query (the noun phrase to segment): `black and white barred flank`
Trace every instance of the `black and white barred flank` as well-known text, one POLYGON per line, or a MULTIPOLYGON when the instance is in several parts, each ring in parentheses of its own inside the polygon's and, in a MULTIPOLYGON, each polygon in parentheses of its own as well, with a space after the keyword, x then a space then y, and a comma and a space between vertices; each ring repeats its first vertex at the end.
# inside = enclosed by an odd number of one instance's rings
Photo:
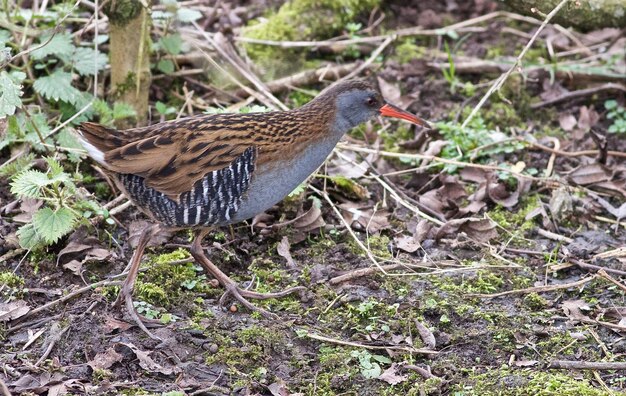
POLYGON ((140 176, 129 174, 122 174, 118 175, 119 180, 126 190, 133 202, 150 213, 159 221, 169 226, 175 227, 204 226, 230 223, 231 219, 238 210, 243 197, 249 186, 256 160, 256 150, 251 146, 227 167, 207 173, 202 179, 195 183, 191 190, 180 195, 179 204, 157 190, 146 186, 144 178, 140 176))

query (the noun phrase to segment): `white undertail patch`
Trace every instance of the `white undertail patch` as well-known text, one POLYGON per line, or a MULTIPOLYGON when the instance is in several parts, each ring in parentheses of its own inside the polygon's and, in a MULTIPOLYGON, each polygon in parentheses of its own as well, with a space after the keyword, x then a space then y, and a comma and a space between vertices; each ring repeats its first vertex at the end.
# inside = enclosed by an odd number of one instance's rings
POLYGON ((79 140, 82 145, 87 151, 89 156, 102 165, 106 165, 106 162, 104 156, 105 156, 103 152, 90 143, 81 136, 79 136, 79 140))

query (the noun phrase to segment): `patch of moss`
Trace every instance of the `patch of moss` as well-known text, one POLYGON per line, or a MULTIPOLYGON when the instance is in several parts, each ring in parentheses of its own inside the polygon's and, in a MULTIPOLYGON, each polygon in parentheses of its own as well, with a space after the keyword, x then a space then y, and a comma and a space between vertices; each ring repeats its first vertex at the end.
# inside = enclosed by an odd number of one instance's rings
MULTIPOLYGON (((365 246, 369 249, 374 256, 383 259, 388 259, 392 258, 392 254, 389 250, 389 245, 391 241, 387 235, 380 234, 378 235, 369 236, 368 240, 363 242, 365 246)), ((351 253, 360 256, 365 256, 366 254, 363 250, 352 238, 348 236, 347 244, 348 244, 351 253)))
POLYGON ((533 292, 528 294, 524 298, 524 304, 528 307, 533 310, 537 310, 537 311, 545 309, 548 305, 548 301, 537 293, 533 292))
POLYGON ((393 57, 398 63, 402 64, 407 63, 415 59, 420 59, 424 57, 426 53, 426 48, 421 46, 416 45, 414 40, 409 38, 404 40, 398 45, 395 48, 395 56, 393 57))
POLYGON ((214 289, 206 283, 206 275, 201 272, 192 262, 173 264, 171 263, 189 258, 189 253, 183 249, 178 249, 173 252, 152 256, 147 264, 147 269, 144 273, 140 274, 136 286, 136 293, 137 299, 156 306, 167 307, 174 303, 183 303, 185 293, 192 290, 200 292, 209 292, 214 289))
POLYGON ((541 205, 541 202, 538 195, 532 195, 522 198, 518 209, 513 211, 498 205, 492 210, 488 212, 488 216, 499 225, 506 230, 510 232, 521 236, 535 227, 534 220, 527 220, 526 218, 530 212, 531 212, 541 205))
MULTIPOLYGON (((263 19, 256 20, 243 30, 243 36, 251 39, 281 41, 304 40, 317 40, 333 37, 357 17, 368 12, 380 4, 380 0, 291 0, 282 5, 279 10, 263 19)), ((300 49, 285 49, 275 46, 247 43, 245 47, 249 56, 260 66, 265 69, 264 73, 268 78, 272 78, 276 75, 293 71, 304 63, 307 51, 300 49)))
POLYGON ((613 394, 607 391, 594 388, 587 379, 578 380, 560 371, 532 371, 512 370, 505 366, 497 370, 489 370, 484 373, 470 376, 467 383, 454 386, 450 393, 461 396, 524 396, 528 395, 541 396, 559 396, 566 395, 589 396, 608 396, 613 394))

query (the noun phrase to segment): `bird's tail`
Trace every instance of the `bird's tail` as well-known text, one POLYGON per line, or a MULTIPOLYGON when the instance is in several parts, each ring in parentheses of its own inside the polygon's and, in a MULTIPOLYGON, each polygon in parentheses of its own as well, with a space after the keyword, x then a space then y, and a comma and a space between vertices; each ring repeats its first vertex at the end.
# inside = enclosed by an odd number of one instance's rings
POLYGON ((119 132, 115 129, 106 127, 99 124, 88 122, 82 122, 77 128, 78 136, 79 140, 90 156, 99 163, 106 166, 105 155, 107 152, 123 145, 123 140, 118 136, 119 132))

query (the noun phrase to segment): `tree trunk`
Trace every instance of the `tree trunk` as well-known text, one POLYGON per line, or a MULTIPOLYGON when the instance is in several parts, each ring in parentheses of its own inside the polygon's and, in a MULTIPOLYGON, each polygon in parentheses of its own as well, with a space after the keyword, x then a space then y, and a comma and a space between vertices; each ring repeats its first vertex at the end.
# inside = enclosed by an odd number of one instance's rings
MULTIPOLYGON (((151 77, 149 60, 151 20, 147 9, 142 5, 143 1, 133 0, 115 0, 107 3, 103 10, 110 20, 109 34, 110 39, 111 89, 108 96, 113 100, 124 102, 132 106, 137 112, 137 125, 145 125, 147 119, 149 90, 151 77)), ((131 127, 126 120, 126 125, 116 125, 120 127, 131 127)), ((151 1, 147 1, 148 7, 151 1)))
MULTIPOLYGON (((622 28, 626 26, 626 0, 570 0, 559 12, 552 21, 567 27, 571 26, 581 30, 586 31, 608 27, 622 28)), ((559 4, 561 0, 500 0, 517 12, 543 19, 533 12, 530 9, 535 8, 546 15, 559 4)))

